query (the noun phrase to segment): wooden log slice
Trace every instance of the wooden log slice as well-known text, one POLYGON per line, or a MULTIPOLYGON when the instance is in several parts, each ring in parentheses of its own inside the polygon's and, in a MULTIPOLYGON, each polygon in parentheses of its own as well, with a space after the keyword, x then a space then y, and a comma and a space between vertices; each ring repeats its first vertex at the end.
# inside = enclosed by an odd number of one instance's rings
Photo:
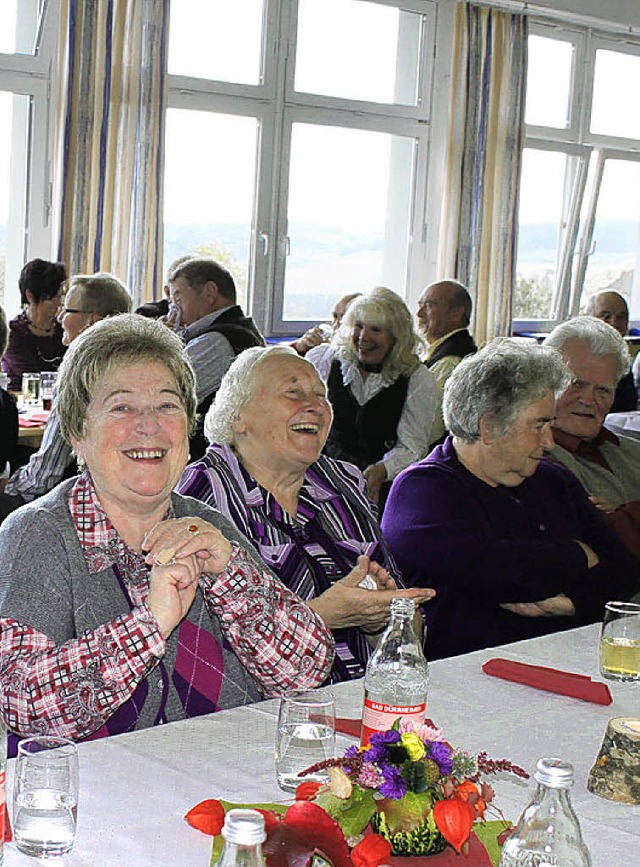
POLYGON ((614 718, 609 721, 599 753, 588 777, 587 788, 592 792, 607 799, 623 803, 640 804, 640 719, 624 718, 614 718))

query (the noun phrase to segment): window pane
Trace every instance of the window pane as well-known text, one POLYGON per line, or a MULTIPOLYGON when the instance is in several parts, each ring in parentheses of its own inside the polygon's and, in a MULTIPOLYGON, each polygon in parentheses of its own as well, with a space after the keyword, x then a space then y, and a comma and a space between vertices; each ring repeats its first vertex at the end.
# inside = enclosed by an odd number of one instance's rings
POLYGON ((3 0, 0 4, 0 52, 10 54, 34 54, 39 21, 44 5, 44 0, 3 0))
POLYGON ((165 170, 164 247, 164 270, 176 258, 188 254, 211 256, 230 270, 235 279, 241 305, 246 303, 247 277, 249 266, 250 239, 255 192, 254 186, 258 125, 257 119, 194 111, 170 109, 167 113, 165 170))
POLYGON ((260 84, 262 72, 262 42, 263 0, 175 0, 171 4, 169 39, 168 72, 172 74, 244 84, 260 84))
POLYGON ((598 202, 590 257, 588 261, 581 301, 581 306, 585 305, 589 296, 595 292, 608 289, 619 292, 630 300, 631 316, 636 320, 640 315, 640 287, 639 282, 640 266, 640 163, 621 160, 606 160, 598 202))
POLYGON ((637 94, 640 90, 640 56, 604 50, 597 50, 596 55, 593 98, 590 128, 592 133, 640 139, 640 104, 636 98, 630 98, 630 94, 637 94))
POLYGON ((419 14, 359 0, 300 0, 299 7, 295 83, 296 91, 391 104, 416 105, 419 81, 419 64, 423 18, 419 14))
POLYGON ((17 286, 17 277, 24 263, 26 225, 26 184, 28 173, 28 134, 31 97, 24 95, 18 95, 0 91, 0 127, 3 131, 0 141, 0 302, 8 308, 7 313, 17 312, 19 305, 19 297, 5 298, 5 285, 12 288, 17 286))
POLYGON ((550 317, 554 292, 563 214, 563 202, 567 161, 566 155, 562 153, 524 149, 520 195, 518 248, 513 319, 544 319, 550 317))
POLYGON ((300 124, 293 124, 289 190, 288 217, 290 251, 286 265, 283 320, 322 320, 327 318, 335 301, 345 294, 385 285, 403 294, 406 275, 414 152, 414 140, 384 133, 300 124), (329 171, 318 171, 320 165, 331 167, 329 171))
POLYGON ((557 40, 534 35, 528 37, 528 62, 525 123, 563 129, 569 126, 569 104, 574 48, 571 42, 557 40))

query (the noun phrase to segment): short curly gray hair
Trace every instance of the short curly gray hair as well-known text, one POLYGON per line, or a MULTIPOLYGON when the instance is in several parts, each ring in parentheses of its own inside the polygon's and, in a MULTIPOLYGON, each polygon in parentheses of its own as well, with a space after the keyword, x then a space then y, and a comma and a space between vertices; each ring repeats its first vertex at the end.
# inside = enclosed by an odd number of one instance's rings
POLYGON ((551 390, 556 397, 561 394, 569 380, 567 368, 556 350, 510 338, 496 338, 477 353, 464 358, 446 381, 443 404, 444 423, 451 434, 465 441, 471 442, 480 439, 480 420, 488 415, 498 436, 504 436, 511 430, 522 409, 542 398, 551 390))
POLYGON ((135 314, 120 314, 99 321, 83 332, 72 342, 59 369, 57 410, 62 434, 69 443, 72 438, 80 439, 84 436, 87 410, 100 383, 116 368, 144 361, 162 363, 174 377, 191 432, 195 427, 196 409, 195 376, 180 338, 160 322, 135 314))
POLYGON ((233 444, 235 439, 234 423, 239 417, 241 411, 251 399, 256 382, 256 368, 268 359, 276 357, 293 357, 315 369, 311 363, 297 354, 291 347, 284 345, 273 345, 268 347, 252 347, 245 350, 235 359, 225 374, 212 404, 207 413, 204 423, 204 432, 210 443, 225 444, 233 444))
POLYGON ((424 341, 415 330, 413 317, 403 299, 392 290, 385 287, 377 287, 351 301, 343 317, 340 327, 331 342, 335 349, 337 357, 353 364, 358 364, 358 357, 353 344, 353 327, 358 321, 388 329, 394 338, 395 342, 383 365, 385 371, 393 380, 402 375, 409 375, 417 369, 420 363, 419 353, 424 347, 424 341))
POLYGON ((616 362, 616 384, 627 374, 630 368, 630 359, 626 344, 621 335, 611 326, 599 318, 585 315, 573 318, 556 326, 544 340, 544 346, 553 348, 562 354, 565 346, 570 343, 580 342, 585 344, 593 354, 599 357, 613 356, 616 362))

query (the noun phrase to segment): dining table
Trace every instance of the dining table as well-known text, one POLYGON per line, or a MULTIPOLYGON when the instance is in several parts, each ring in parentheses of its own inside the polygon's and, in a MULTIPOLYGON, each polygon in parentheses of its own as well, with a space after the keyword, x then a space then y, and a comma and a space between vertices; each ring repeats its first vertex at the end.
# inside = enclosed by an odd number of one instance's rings
POLYGON ((604 426, 614 434, 628 437, 633 439, 640 440, 640 411, 637 410, 624 412, 610 413, 605 417, 604 426))
MULTIPOLYGON (((274 747, 278 700, 268 701, 104 739, 79 743, 80 786, 77 839, 72 852, 53 861, 61 867, 169 867, 209 867, 213 839, 189 826, 184 818, 189 809, 205 799, 219 798, 238 804, 273 802, 290 803, 291 796, 279 790, 275 782, 274 747)), ((539 757, 558 756, 573 763, 576 777, 571 796, 594 867, 640 867, 640 806, 614 802, 587 791, 587 776, 598 754, 609 718, 640 717, 640 683, 608 682, 613 700, 608 707, 492 677, 482 671, 483 662, 496 657, 559 669, 599 679, 597 655, 599 624, 431 662, 427 713, 453 746, 519 764, 532 775, 539 757)), ((494 800, 507 818, 515 822, 534 791, 535 782, 503 774, 488 778, 497 793, 494 800)), ((363 698, 362 680, 333 686, 337 717, 359 717, 363 698)), ((5 845, 5 867, 42 863, 17 851, 13 842, 5 845)), ((337 735, 338 756, 355 740, 351 736, 337 735)), ((8 762, 7 796, 10 805, 15 759, 8 762)))

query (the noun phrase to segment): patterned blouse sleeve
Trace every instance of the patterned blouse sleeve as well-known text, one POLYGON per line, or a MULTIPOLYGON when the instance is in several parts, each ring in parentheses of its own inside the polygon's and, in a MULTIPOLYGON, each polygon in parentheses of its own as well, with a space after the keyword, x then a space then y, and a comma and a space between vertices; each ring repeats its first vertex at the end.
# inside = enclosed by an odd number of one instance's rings
POLYGON ((129 698, 139 684, 157 664, 165 651, 165 644, 153 615, 146 603, 80 637, 57 645, 44 633, 9 618, 0 618, 0 688, 2 715, 8 728, 20 735, 53 734, 74 739, 85 737, 101 727, 121 704, 129 698))
POLYGON ((219 618, 226 637, 237 656, 252 676, 266 697, 273 697, 290 688, 311 689, 322 684, 330 672, 334 655, 334 642, 331 634, 322 621, 300 598, 293 593, 269 570, 260 570, 255 561, 234 541, 232 554, 226 570, 217 576, 206 573, 201 579, 205 600, 211 612, 219 618))

